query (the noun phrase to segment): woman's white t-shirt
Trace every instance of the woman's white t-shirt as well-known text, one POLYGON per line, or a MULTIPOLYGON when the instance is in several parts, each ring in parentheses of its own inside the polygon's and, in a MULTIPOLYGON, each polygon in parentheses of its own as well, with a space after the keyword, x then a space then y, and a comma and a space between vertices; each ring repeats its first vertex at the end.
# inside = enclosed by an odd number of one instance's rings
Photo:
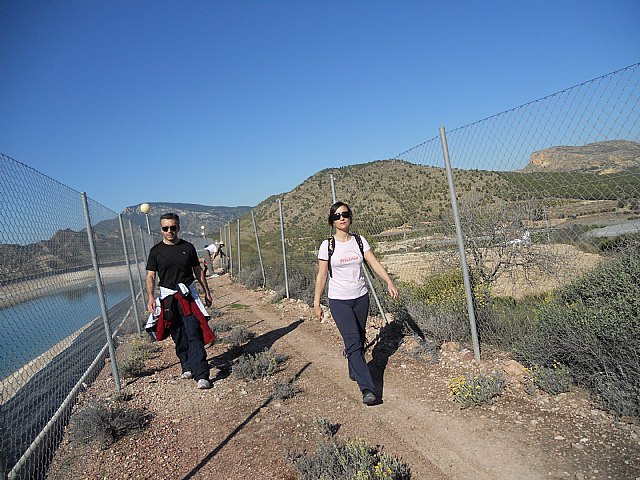
MULTIPOLYGON (((328 299, 346 300, 358 298, 367 293, 363 265, 363 257, 355 238, 351 234, 351 239, 345 242, 341 242, 336 239, 335 244, 334 251, 331 258, 331 266, 332 274, 329 280, 328 299)), ((329 241, 327 239, 322 242, 318 252, 318 259, 327 261, 329 257, 328 252, 329 241)), ((361 236, 364 252, 370 250, 370 246, 365 238, 361 236)))

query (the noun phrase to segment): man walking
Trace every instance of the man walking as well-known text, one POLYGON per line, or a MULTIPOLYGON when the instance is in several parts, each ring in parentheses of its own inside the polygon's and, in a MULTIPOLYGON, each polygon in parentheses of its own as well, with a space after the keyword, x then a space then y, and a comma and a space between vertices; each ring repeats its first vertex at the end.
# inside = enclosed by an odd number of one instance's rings
POLYGON ((146 269, 147 308, 152 312, 156 309, 155 288, 156 272, 159 278, 161 310, 155 337, 162 341, 170 333, 175 344, 176 354, 180 360, 182 371, 181 377, 185 379, 196 379, 198 389, 210 389, 209 370, 204 345, 213 342, 214 335, 207 323, 207 319, 197 303, 196 279, 204 291, 205 305, 210 307, 212 299, 204 272, 201 268, 195 247, 190 243, 177 237, 180 227, 179 216, 174 213, 165 213, 160 218, 161 232, 164 239, 150 249, 146 269))

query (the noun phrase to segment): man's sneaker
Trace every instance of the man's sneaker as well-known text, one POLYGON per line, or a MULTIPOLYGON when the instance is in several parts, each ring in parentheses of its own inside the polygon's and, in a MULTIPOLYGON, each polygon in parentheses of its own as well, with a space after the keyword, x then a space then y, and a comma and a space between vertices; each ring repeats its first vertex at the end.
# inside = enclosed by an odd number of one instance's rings
POLYGON ((200 389, 207 389, 211 388, 211 384, 210 384, 209 380, 205 379, 201 379, 197 381, 197 388, 200 389))
POLYGON ((182 379, 192 379, 193 377, 193 375, 191 371, 186 371, 182 373, 180 377, 182 379))
POLYGON ((366 389, 363 393, 363 403, 370 406, 371 405, 375 404, 377 401, 377 399, 374 393, 366 389))

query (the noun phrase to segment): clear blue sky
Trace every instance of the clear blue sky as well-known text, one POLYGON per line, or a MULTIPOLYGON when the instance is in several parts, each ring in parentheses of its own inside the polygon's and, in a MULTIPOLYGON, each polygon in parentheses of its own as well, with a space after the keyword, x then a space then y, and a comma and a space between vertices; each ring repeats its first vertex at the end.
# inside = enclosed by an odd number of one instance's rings
POLYGON ((390 158, 436 135, 439 127, 456 128, 640 61, 640 1, 537 0, 527 1, 282 1, 43 1, 1 0, 0 13, 0 151, 119 212, 126 206, 155 201, 196 203, 207 205, 255 205, 272 194, 287 192, 321 169, 390 158))

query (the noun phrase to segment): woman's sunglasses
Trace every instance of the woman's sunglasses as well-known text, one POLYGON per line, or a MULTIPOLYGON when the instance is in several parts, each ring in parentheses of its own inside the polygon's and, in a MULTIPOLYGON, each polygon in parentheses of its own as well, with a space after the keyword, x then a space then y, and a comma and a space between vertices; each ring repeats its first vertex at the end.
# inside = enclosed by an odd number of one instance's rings
POLYGON ((341 216, 346 219, 351 218, 351 216, 352 216, 350 211, 344 211, 346 212, 334 213, 331 217, 332 221, 337 221, 339 220, 341 216))
POLYGON ((169 232, 167 231, 176 232, 178 227, 176 225, 173 225, 169 226, 162 226, 161 229, 164 232, 169 232))

